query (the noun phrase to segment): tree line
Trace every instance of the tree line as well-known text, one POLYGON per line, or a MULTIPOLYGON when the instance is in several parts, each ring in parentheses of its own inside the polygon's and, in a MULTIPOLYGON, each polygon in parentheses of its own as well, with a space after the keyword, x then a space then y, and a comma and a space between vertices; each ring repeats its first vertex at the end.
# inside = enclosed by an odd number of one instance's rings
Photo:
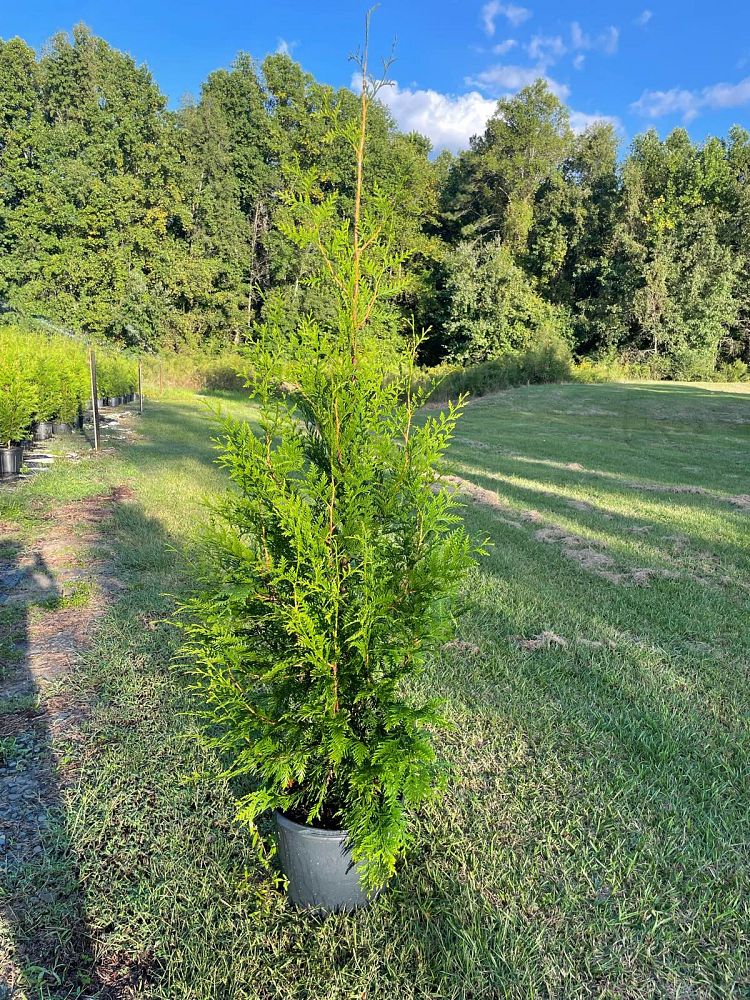
MULTIPOLYGON (((294 196, 301 190, 347 219, 352 211, 355 183, 343 125, 356 120, 359 100, 350 90, 322 85, 284 53, 269 55, 259 65, 246 53, 208 76, 198 97, 173 111, 146 68, 79 25, 69 34, 56 35, 39 55, 21 39, 0 40, 0 300, 21 311, 41 315, 93 336, 151 348, 218 350, 252 338, 257 324, 272 315, 291 329, 307 313, 332 322, 331 291, 317 255, 288 237, 294 196)), ((394 336, 414 325, 430 330, 422 346, 423 362, 480 363, 546 338, 565 340, 578 356, 647 359, 658 374, 693 378, 750 358, 750 134, 741 127, 697 145, 682 128, 662 140, 654 130, 638 135, 623 158, 615 129, 603 122, 574 135, 567 107, 540 80, 499 103, 485 130, 461 154, 432 156, 428 138, 399 131, 385 104, 374 102, 369 119, 365 203, 385 199, 396 219, 394 230, 403 289, 395 304, 373 319, 394 336)))

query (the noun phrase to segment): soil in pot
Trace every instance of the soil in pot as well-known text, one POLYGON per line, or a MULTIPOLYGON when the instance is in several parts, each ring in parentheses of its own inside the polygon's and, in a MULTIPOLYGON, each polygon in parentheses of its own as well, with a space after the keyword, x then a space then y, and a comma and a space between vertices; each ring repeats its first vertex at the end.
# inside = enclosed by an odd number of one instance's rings
POLYGON ((277 811, 275 816, 279 839, 278 849, 281 865, 289 883, 289 898, 298 907, 320 913, 353 911, 367 905, 373 897, 361 887, 359 866, 352 862, 346 831, 311 826, 296 822, 277 811))
POLYGON ((40 421, 36 426, 34 432, 34 440, 39 441, 43 441, 49 439, 53 433, 53 427, 52 422, 46 421, 40 421))
POLYGON ((21 446, 12 446, 8 447, 0 448, 0 475, 5 476, 13 476, 19 474, 22 463, 22 456, 23 452, 21 446))

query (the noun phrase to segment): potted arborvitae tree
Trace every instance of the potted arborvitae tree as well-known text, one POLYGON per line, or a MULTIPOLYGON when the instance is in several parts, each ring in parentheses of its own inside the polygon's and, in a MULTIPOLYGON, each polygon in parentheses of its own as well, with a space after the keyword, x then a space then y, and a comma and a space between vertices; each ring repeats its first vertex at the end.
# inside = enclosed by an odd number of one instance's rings
POLYGON ((59 367, 55 359, 51 358, 47 340, 42 337, 28 338, 29 369, 37 392, 36 410, 34 418, 33 437, 35 441, 45 441, 53 435, 53 419, 56 415, 58 402, 58 385, 60 376, 59 367))
POLYGON ((73 432, 78 425, 83 400, 86 389, 85 372, 78 356, 74 354, 69 357, 63 356, 60 360, 60 377, 58 393, 58 408, 56 418, 53 422, 53 430, 55 434, 68 434, 73 432))
POLYGON ((22 464, 22 449, 21 444, 28 436, 36 408, 37 396, 34 384, 29 374, 23 368, 20 358, 10 355, 0 360, 0 475, 18 475, 22 464))
POLYGON ((289 202, 284 232, 304 253, 318 258, 315 280, 331 292, 335 318, 325 325, 305 317, 290 339, 272 315, 258 334, 250 383, 260 411, 257 429, 241 421, 223 420, 219 459, 234 485, 216 504, 205 542, 206 563, 201 591, 182 606, 180 620, 186 633, 183 653, 204 701, 204 737, 226 764, 221 778, 243 778, 237 816, 257 833, 256 822, 264 813, 275 813, 281 861, 293 903, 325 910, 357 908, 390 879, 408 844, 409 811, 424 802, 439 784, 440 770, 429 729, 442 723, 439 701, 416 698, 412 683, 430 652, 452 635, 451 601, 476 552, 461 525, 454 498, 440 488, 436 468, 458 419, 460 405, 419 422, 414 419, 422 400, 412 394, 416 344, 386 336, 384 317, 393 298, 404 290, 403 254, 397 249, 389 200, 364 188, 368 105, 377 87, 368 81, 365 54, 360 119, 341 129, 353 146, 355 179, 353 219, 342 218, 335 198, 323 196, 308 176, 289 202))

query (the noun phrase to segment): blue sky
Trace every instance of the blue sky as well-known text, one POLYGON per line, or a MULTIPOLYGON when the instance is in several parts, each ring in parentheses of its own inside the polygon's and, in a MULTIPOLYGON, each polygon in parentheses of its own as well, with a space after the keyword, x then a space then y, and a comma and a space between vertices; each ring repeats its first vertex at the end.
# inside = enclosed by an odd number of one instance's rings
MULTIPOLYGON (((401 127, 428 133, 437 148, 460 149, 483 125, 498 99, 541 75, 572 108, 574 128, 582 128, 596 116, 615 121, 625 142, 650 125, 663 134, 682 124, 697 139, 725 132, 734 122, 750 127, 750 3, 739 0, 717 0, 711 5, 664 0, 600 3, 590 0, 562 3, 551 0, 430 0, 383 0, 373 18, 372 55, 387 54, 395 37, 397 59, 390 72, 395 85, 383 93, 401 127)), ((82 20, 111 43, 146 63, 174 107, 185 93, 198 94, 201 82, 212 69, 229 64, 240 48, 259 58, 279 48, 286 49, 319 79, 337 86, 351 83, 353 68, 346 58, 359 42, 366 5, 346 0, 180 0, 18 0, 4 0, 0 14, 0 37, 21 36, 37 48, 52 34, 82 20)))

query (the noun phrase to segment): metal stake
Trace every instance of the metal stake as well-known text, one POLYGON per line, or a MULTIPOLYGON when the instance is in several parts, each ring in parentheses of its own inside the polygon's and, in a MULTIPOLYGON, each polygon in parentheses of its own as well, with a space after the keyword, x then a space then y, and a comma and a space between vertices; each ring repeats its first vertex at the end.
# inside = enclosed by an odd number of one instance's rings
POLYGON ((94 434, 94 447, 98 452, 100 439, 99 426, 99 418, 98 397, 96 367, 95 353, 93 347, 90 347, 89 352, 90 381, 91 387, 94 434))

